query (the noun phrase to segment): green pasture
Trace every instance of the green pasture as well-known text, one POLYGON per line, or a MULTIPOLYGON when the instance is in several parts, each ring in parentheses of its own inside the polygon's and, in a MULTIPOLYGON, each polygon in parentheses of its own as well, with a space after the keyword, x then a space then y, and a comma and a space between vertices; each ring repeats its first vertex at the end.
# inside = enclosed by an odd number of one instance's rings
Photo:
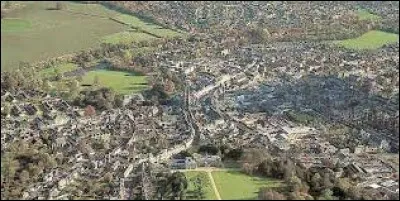
POLYGON ((165 29, 155 25, 146 23, 134 16, 123 14, 100 5, 96 4, 82 4, 71 2, 63 2, 65 8, 61 10, 54 10, 55 6, 55 2, 25 2, 17 2, 23 6, 8 13, 5 19, 1 19, 1 70, 9 70, 17 67, 20 61, 31 62, 35 62, 45 60, 50 58, 72 53, 98 46, 103 42, 110 43, 127 43, 144 40, 150 40, 154 38, 152 34, 155 34, 160 37, 168 37, 173 36, 178 33, 171 30, 165 29), (139 31, 131 32, 133 26, 149 32, 150 34, 143 33, 139 31))

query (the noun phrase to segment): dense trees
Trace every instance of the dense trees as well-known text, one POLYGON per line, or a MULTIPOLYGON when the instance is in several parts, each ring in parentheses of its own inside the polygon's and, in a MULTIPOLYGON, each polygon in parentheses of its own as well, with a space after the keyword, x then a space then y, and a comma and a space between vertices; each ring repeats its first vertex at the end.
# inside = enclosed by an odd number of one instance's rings
POLYGON ((188 183, 186 178, 184 174, 180 172, 175 172, 175 173, 164 175, 158 180, 158 190, 157 188, 158 199, 179 200, 185 199, 185 194, 187 190, 188 186, 188 183))
POLYGON ((194 195, 196 199, 201 200, 205 198, 205 192, 203 186, 203 182, 201 178, 197 177, 198 178, 194 178, 192 182, 194 185, 194 195))
POLYGON ((261 200, 287 200, 287 197, 283 194, 272 190, 268 188, 261 188, 258 194, 258 199, 261 200))
POLYGON ((42 147, 37 143, 32 144, 21 141, 16 141, 11 143, 5 152, 5 154, 2 154, 1 167, 1 173, 2 181, 6 181, 4 188, 4 192, 8 199, 16 199, 20 198, 26 187, 35 182, 39 181, 43 173, 44 173, 55 167, 57 163, 52 155, 48 154, 45 147, 42 147))
POLYGON ((99 110, 104 110, 113 108, 116 106, 121 106, 122 104, 122 98, 124 98, 120 95, 117 95, 115 92, 108 88, 100 88, 96 90, 85 90, 80 92, 73 101, 73 104, 78 106, 85 107, 88 105, 91 105, 95 107, 99 110))
MULTIPOLYGON (((286 187, 281 189, 274 189, 282 195, 291 200, 305 199, 309 200, 314 198, 329 200, 340 198, 342 199, 349 198, 357 199, 366 198, 357 187, 354 187, 347 179, 341 178, 336 178, 333 171, 329 168, 313 168, 305 169, 302 167, 294 164, 294 163, 289 157, 283 156, 274 157, 260 150, 252 149, 254 150, 245 150, 241 160, 243 172, 250 174, 273 178, 280 179, 284 181, 286 187)), ((283 197, 273 191, 265 189, 260 189, 259 195, 259 199, 279 199, 283 197)), ((377 197, 371 193, 370 197, 377 197)))
POLYGON ((198 152, 200 153, 212 155, 216 155, 218 154, 220 150, 215 145, 209 144, 208 145, 204 145, 200 146, 198 152))

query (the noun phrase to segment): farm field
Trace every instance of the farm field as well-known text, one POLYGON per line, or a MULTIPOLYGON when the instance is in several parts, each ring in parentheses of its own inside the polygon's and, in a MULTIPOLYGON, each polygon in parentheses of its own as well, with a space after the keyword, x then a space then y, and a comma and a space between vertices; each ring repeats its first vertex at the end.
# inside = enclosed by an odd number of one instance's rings
POLYGON ((334 43, 340 46, 351 49, 363 50, 364 49, 376 49, 381 47, 386 44, 394 43, 399 42, 399 35, 397 34, 390 33, 379 31, 373 30, 375 31, 370 31, 364 34, 357 38, 343 40, 341 41, 334 41, 334 43))
POLYGON ((136 41, 137 42, 145 40, 150 40, 156 38, 148 34, 144 33, 128 31, 124 31, 124 32, 117 33, 107 36, 104 37, 102 41, 106 43, 116 44, 121 43, 131 43, 136 41))
POLYGON ((258 192, 260 187, 278 187, 281 183, 278 181, 269 179, 249 176, 238 171, 213 171, 212 174, 222 199, 225 200, 256 200, 258 192))
POLYGON ((143 90, 147 88, 147 83, 146 76, 136 75, 132 73, 126 72, 107 70, 93 70, 95 71, 90 71, 86 73, 83 77, 82 85, 92 85, 97 77, 100 85, 108 87, 114 90, 119 93, 124 94, 129 94, 133 92, 137 92, 143 90))
POLYGON ((213 189, 212 189, 210 181, 208 176, 206 172, 185 172, 188 182, 189 185, 188 186, 187 199, 192 200, 197 199, 190 196, 194 195, 193 194, 193 191, 195 187, 193 182, 192 179, 200 178, 202 181, 203 191, 204 189, 205 195, 204 200, 216 200, 216 197, 213 189))
POLYGON ((6 18, 1 20, 1 53, 1 70, 9 70, 18 65, 20 61, 31 62, 35 62, 45 60, 52 57, 56 57, 99 46, 102 42, 109 43, 127 43, 144 40, 150 40, 154 38, 152 35, 140 32, 131 32, 133 26, 137 27, 150 33, 155 34, 160 37, 167 37, 174 36, 178 33, 142 21, 134 16, 123 14, 100 5, 94 4, 82 4, 70 2, 64 2, 65 8, 61 10, 54 10, 55 2, 19 2, 20 8, 14 10, 7 15, 6 18), (121 23, 111 19, 118 19, 121 23))

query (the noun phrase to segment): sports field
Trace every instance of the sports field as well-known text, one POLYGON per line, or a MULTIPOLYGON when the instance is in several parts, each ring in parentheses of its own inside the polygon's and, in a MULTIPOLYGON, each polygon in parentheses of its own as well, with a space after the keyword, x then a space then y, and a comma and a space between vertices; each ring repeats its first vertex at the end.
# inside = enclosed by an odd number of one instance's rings
POLYGON ((55 10, 55 2, 17 2, 21 7, 8 13, 5 19, 1 19, 1 70, 8 70, 17 67, 20 61, 35 62, 83 50, 97 46, 104 42, 117 43, 121 43, 152 39, 154 38, 153 33, 160 37, 164 37, 175 36, 176 32, 147 23, 133 16, 120 13, 97 4, 82 4, 70 2, 62 2, 66 6, 61 10, 55 10), (148 34, 141 32, 134 32, 132 26, 138 27, 152 34, 148 34))

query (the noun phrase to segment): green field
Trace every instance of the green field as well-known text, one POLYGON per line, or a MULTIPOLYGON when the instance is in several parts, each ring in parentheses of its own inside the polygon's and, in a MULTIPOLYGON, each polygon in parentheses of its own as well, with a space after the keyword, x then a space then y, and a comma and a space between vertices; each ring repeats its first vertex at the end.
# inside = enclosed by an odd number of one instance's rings
POLYGON ((50 68, 46 68, 40 71, 40 75, 44 77, 52 77, 56 76, 56 73, 57 71, 62 74, 66 72, 70 72, 75 70, 77 69, 77 65, 72 63, 64 63, 50 68))
POLYGON ((359 50, 366 49, 376 49, 381 47, 386 44, 394 43, 399 42, 399 35, 397 34, 390 33, 379 31, 377 31, 373 30, 375 31, 370 31, 364 34, 357 38, 352 39, 348 39, 340 41, 334 41, 334 43, 340 46, 351 49, 355 49, 359 50))
POLYGON ((230 199, 233 200, 253 200, 257 198, 258 191, 262 187, 278 187, 280 184, 280 182, 276 180, 266 179, 267 178, 252 177, 237 171, 213 171, 212 174, 222 199, 226 200, 230 199))
POLYGON ((360 19, 363 20, 379 20, 382 18, 379 16, 371 13, 366 10, 362 9, 358 9, 360 10, 357 10, 357 14, 360 19))
POLYGON ((137 92, 143 90, 147 88, 147 76, 136 75, 132 73, 118 71, 104 70, 96 70, 92 71, 86 73, 83 77, 83 85, 91 85, 94 83, 95 77, 99 77, 98 78, 100 85, 108 87, 122 94, 129 94, 133 92, 137 92))
POLYGON ((127 32, 133 29, 130 25, 135 26, 161 37, 169 37, 177 34, 176 32, 146 23, 135 17, 130 15, 122 14, 116 11, 108 9, 102 5, 92 4, 81 4, 70 2, 63 2, 66 8, 62 10, 52 10, 55 6, 55 2, 18 2, 23 5, 18 9, 14 10, 7 15, 6 18, 1 20, 1 70, 7 70, 12 69, 19 64, 20 61, 35 62, 87 49, 93 47, 97 47, 103 42, 117 43, 122 42, 130 42, 138 40, 151 39, 154 37, 144 33, 127 32), (129 24, 125 25, 109 18, 118 19, 129 24))
POLYGON ((20 32, 27 31, 32 28, 32 26, 30 22, 26 20, 16 19, 14 19, 10 18, 12 19, 1 20, 1 24, 2 30, 1 28, 2 34, 7 33, 20 32), (5 27, 4 29, 2 28, 5 27))
POLYGON ((216 200, 216 197, 211 185, 209 178, 206 172, 186 172, 185 174, 189 184, 187 194, 187 199, 192 200, 193 200, 193 198, 189 196, 191 196, 194 189, 194 185, 191 179, 200 178, 202 178, 201 179, 203 183, 203 189, 205 193, 205 200, 216 200))
POLYGON ((135 41, 140 42, 138 41, 149 40, 156 38, 148 34, 137 32, 125 31, 123 32, 122 32, 103 37, 103 42, 108 43, 114 44, 121 43, 130 43, 135 41))

